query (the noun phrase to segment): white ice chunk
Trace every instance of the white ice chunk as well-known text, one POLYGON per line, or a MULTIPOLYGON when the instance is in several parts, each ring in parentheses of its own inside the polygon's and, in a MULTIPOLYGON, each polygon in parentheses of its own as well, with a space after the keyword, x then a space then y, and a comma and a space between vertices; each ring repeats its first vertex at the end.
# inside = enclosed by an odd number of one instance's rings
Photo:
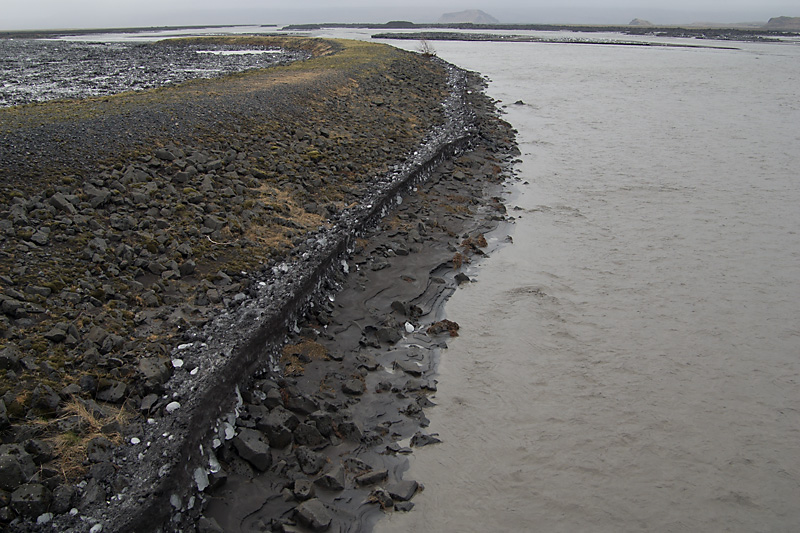
POLYGON ((168 403, 165 408, 168 413, 172 413, 179 409, 181 406, 180 402, 175 401, 168 403))

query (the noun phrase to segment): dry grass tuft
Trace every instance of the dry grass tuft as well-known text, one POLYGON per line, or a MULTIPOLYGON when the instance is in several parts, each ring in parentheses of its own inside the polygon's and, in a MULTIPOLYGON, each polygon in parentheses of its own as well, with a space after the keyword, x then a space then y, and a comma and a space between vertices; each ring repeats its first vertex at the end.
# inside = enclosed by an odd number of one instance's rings
POLYGON ((64 408, 64 415, 58 419, 46 423, 47 428, 55 428, 58 423, 77 417, 82 421, 81 426, 85 428, 80 434, 68 432, 59 433, 47 439, 54 446, 57 458, 56 463, 66 481, 73 481, 85 474, 86 470, 85 464, 88 444, 93 439, 100 436, 106 437, 116 445, 122 444, 122 435, 117 432, 104 432, 103 428, 115 422, 122 426, 128 423, 133 415, 123 408, 107 405, 101 407, 106 416, 102 417, 88 409, 85 404, 73 397, 64 408))
POLYGON ((281 363, 284 365, 284 371, 286 376, 299 376, 304 374, 305 369, 304 365, 309 363, 313 360, 325 360, 328 356, 328 351, 324 346, 312 340, 306 339, 299 343, 285 346, 282 351, 281 363))
POLYGON ((458 336, 458 331, 460 327, 458 323, 445 319, 430 325, 426 332, 430 335, 434 335, 446 332, 452 337, 458 336))

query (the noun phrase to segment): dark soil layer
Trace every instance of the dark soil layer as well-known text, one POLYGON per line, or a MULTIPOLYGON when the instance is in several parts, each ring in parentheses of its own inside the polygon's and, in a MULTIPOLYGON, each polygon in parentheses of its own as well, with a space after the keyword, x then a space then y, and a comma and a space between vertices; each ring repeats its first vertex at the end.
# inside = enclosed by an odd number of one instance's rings
MULTIPOLYGON (((54 102, 0 110, 0 432, 0 520, 15 531, 46 529, 108 531, 189 530, 214 526, 210 518, 197 519, 208 501, 203 489, 221 482, 219 459, 233 473, 232 463, 267 471, 274 459, 269 435, 244 432, 262 430, 240 396, 271 414, 278 406, 320 426, 308 406, 336 414, 326 438, 356 439, 358 448, 375 444, 360 419, 333 395, 323 406, 308 388, 322 389, 315 370, 304 383, 295 372, 307 361, 334 351, 305 348, 328 339, 318 326, 338 320, 327 298, 343 284, 341 260, 357 263, 355 254, 403 256, 393 244, 376 249, 357 238, 389 212, 399 194, 427 178, 438 163, 483 137, 502 138, 484 146, 481 164, 464 159, 451 173, 458 181, 480 176, 495 181, 514 139, 508 127, 491 115, 492 107, 471 78, 436 60, 374 44, 289 38, 228 38, 201 41, 205 44, 271 46, 307 52, 315 58, 287 66, 186 83, 174 87, 84 100, 54 102), (303 335, 294 351, 282 349, 290 333, 303 335), (244 385, 255 375, 255 390, 244 385)), ((396 230, 406 232, 405 252, 448 227, 414 219, 407 211, 396 230)), ((450 195, 446 208, 463 217, 471 211, 473 192, 450 195)), ((297 465, 288 459, 272 482, 281 484, 297 465)), ((294 434, 290 446, 317 448, 294 434)), ((343 351, 343 375, 356 369, 343 351)))

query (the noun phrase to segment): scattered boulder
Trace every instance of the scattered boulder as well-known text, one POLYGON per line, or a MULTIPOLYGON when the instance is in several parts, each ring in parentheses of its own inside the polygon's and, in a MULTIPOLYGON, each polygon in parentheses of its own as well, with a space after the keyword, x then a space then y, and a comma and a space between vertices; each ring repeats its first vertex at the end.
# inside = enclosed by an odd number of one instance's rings
POLYGON ((416 493, 420 485, 415 480, 403 480, 392 484, 386 488, 387 491, 395 501, 410 501, 416 493))
POLYGON ((24 449, 20 444, 7 444, 0 446, 0 489, 8 491, 12 491, 21 485, 28 482, 35 475, 37 469, 32 457, 24 449))
POLYGON ((314 481, 315 484, 324 489, 334 491, 340 491, 345 489, 345 473, 341 465, 337 465, 327 472, 323 474, 314 481))
POLYGON ((364 381, 357 379, 346 380, 342 385, 342 391, 346 394, 355 396, 359 396, 363 394, 366 390, 366 386, 364 381))
POLYGON ((87 457, 91 463, 96 463, 110 461, 114 447, 114 445, 108 438, 101 436, 91 439, 87 446, 87 457))
POLYGON ((264 439, 263 434, 253 429, 243 428, 239 432, 234 438, 232 442, 240 457, 248 462, 257 469, 262 472, 267 470, 270 466, 272 462, 272 457, 269 445, 264 439))
POLYGON ((36 483, 28 483, 19 487, 12 493, 11 500, 11 507, 19 514, 25 517, 32 518, 37 517, 45 513, 50 505, 52 498, 52 494, 44 485, 36 483))
POLYGON ((316 452, 305 446, 301 446, 296 449, 295 454, 301 469, 306 475, 314 475, 321 471, 327 462, 327 458, 323 454, 316 452))
POLYGON ((312 499, 298 505, 295 511, 296 519, 302 524, 315 532, 326 531, 330 527, 333 517, 331 511, 318 499, 312 499))
POLYGON ((319 431, 313 422, 299 424, 294 431, 294 440, 298 445, 307 446, 314 448, 328 444, 327 440, 319 431))
POLYGON ((360 486, 364 486, 371 485, 384 481, 388 478, 388 471, 384 469, 380 470, 376 470, 369 472, 360 475, 355 478, 356 483, 360 486))
POLYGON ((411 439, 410 444, 413 447, 421 447, 432 444, 440 443, 441 440, 431 435, 424 434, 418 431, 411 439))

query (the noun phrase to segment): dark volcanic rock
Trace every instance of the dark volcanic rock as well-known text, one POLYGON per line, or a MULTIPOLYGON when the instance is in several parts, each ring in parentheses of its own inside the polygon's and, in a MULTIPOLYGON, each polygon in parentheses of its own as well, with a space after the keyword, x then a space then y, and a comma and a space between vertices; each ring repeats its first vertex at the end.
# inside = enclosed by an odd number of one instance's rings
POLYGON ((411 500, 419 488, 419 484, 413 480, 402 480, 388 486, 386 489, 395 501, 406 501, 411 500))
POLYGON ((11 496, 11 506, 16 512, 25 517, 34 518, 46 512, 52 500, 52 493, 43 485, 35 483, 29 483, 21 486, 14 491, 11 496))
POLYGON ((317 474, 324 467, 327 462, 326 456, 320 453, 314 451, 305 446, 301 446, 296 449, 295 454, 302 471, 306 474, 311 475, 317 474))
POLYGON ((307 446, 314 448, 327 444, 327 439, 320 433, 315 424, 311 423, 305 423, 298 425, 294 432, 294 440, 298 445, 307 446))
POLYGON ((7 444, 0 446, 0 489, 8 491, 12 491, 22 484, 27 482, 33 477, 36 472, 36 466, 32 458, 24 449, 20 444, 7 444))
POLYGON ((325 531, 330 527, 333 517, 331 512, 319 499, 312 499, 300 504, 295 510, 295 515, 298 521, 313 531, 325 531))
POLYGON ((268 469, 272 462, 272 458, 269 445, 265 442, 264 437, 260 432, 250 429, 244 429, 240 430, 232 442, 240 456, 251 464, 260 471, 264 471, 268 469))
POLYGON ((314 481, 315 484, 327 490, 340 491, 345 488, 345 470, 339 465, 335 466, 329 471, 323 474, 314 481))
POLYGON ((363 486, 372 485, 384 481, 388 478, 388 470, 377 470, 375 471, 369 472, 356 477, 355 480, 358 485, 363 486))

